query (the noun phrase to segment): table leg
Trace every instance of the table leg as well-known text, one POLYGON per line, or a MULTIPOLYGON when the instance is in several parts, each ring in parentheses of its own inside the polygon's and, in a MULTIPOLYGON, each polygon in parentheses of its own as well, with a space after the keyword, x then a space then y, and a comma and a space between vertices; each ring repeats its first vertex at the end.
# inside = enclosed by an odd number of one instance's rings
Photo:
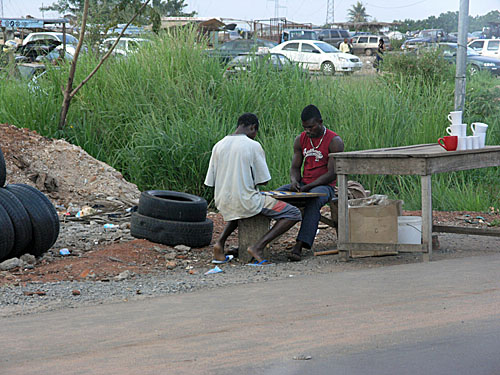
POLYGON ((337 247, 340 253, 340 259, 346 261, 348 260, 349 256, 349 252, 345 249, 344 244, 348 243, 349 238, 348 217, 348 198, 347 179, 347 175, 337 174, 338 194, 338 230, 337 247))
POLYGON ((424 247, 423 261, 430 261, 432 257, 432 198, 431 179, 431 175, 421 176, 422 194, 422 239, 424 247))

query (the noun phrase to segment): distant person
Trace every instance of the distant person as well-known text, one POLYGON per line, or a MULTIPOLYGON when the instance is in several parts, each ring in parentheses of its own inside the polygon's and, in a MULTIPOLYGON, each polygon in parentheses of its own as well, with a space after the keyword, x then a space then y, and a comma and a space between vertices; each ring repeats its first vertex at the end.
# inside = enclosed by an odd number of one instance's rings
POLYGON ((342 139, 333 131, 325 127, 319 109, 313 105, 308 105, 303 110, 301 116, 302 124, 304 131, 294 140, 292 164, 290 171, 290 184, 282 186, 277 190, 286 191, 292 191, 324 193, 324 197, 308 198, 304 210, 302 223, 294 246, 287 258, 291 261, 300 261, 303 247, 310 249, 314 242, 320 218, 320 209, 335 196, 334 187, 336 183, 336 175, 334 171, 334 159, 329 157, 329 153, 343 152, 344 146, 342 139))
POLYGON ((382 57, 385 51, 385 44, 383 38, 380 38, 379 41, 377 49, 376 60, 375 65, 377 73, 378 72, 380 71, 380 67, 382 60, 383 62, 383 57, 382 57))
POLYGON ((345 53, 351 53, 352 49, 352 46, 348 43, 348 39, 346 38, 344 38, 344 40, 339 46, 339 48, 340 52, 345 53))
POLYGON ((266 245, 289 229, 295 224, 301 220, 301 214, 299 209, 282 201, 260 194, 258 185, 265 185, 271 178, 266 162, 264 151, 261 145, 255 140, 259 127, 258 117, 250 112, 239 116, 236 130, 233 134, 226 136, 213 147, 210 161, 204 185, 215 187, 215 205, 227 223, 222 233, 214 245, 214 256, 213 263, 224 263, 231 259, 224 251, 225 243, 230 234, 238 227, 238 220, 261 214, 277 221, 273 227, 261 238, 257 239, 254 245, 249 247, 248 251, 255 260, 257 265, 264 265, 269 262, 263 258, 263 251, 266 245))

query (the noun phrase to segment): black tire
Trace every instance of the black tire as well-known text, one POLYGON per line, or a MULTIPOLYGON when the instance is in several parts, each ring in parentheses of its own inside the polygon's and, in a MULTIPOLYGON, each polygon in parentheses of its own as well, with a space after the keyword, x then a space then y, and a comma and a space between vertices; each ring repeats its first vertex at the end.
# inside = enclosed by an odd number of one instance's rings
POLYGON ((335 68, 333 63, 328 61, 322 63, 321 68, 322 73, 328 75, 334 75, 335 73, 335 68))
POLYGON ((161 190, 151 190, 142 192, 140 197, 138 211, 142 215, 164 220, 186 222, 204 222, 207 214, 207 204, 206 200, 198 196, 180 192, 161 190))
POLYGON ((14 257, 18 257, 24 254, 24 252, 32 240, 32 227, 30 218, 21 201, 10 191, 4 188, 0 188, 0 204, 7 212, 12 222, 15 236, 15 239, 13 247, 9 256, 14 257))
POLYGON ((149 217, 136 213, 132 213, 131 222, 131 235, 137 238, 147 239, 154 242, 172 246, 180 245, 184 245, 192 247, 202 247, 210 244, 212 238, 213 228, 213 223, 210 219, 206 219, 202 222, 184 222, 163 220, 149 217))
POLYGON ((5 160, 2 152, 0 148, 0 187, 2 187, 5 185, 6 177, 6 171, 5 160))
POLYGON ((365 55, 368 56, 372 56, 373 54, 373 53, 372 49, 368 48, 369 49, 365 49, 365 55))
POLYGON ((38 190, 28 185, 20 184, 6 185, 6 189, 13 193, 22 203, 30 218, 32 229, 32 240, 25 251, 38 256, 50 249, 57 239, 59 232, 59 220, 57 212, 52 204, 45 195, 38 190))
POLYGON ((6 210, 0 204, 0 229, 1 227, 0 236, 0 261, 8 257, 10 254, 14 244, 15 238, 14 228, 11 220, 6 210))

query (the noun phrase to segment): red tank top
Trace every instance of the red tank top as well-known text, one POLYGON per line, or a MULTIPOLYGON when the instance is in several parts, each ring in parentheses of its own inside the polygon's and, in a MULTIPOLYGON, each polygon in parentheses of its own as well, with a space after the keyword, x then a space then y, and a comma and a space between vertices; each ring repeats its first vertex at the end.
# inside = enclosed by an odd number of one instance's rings
MULTIPOLYGON (((304 160, 303 176, 302 180, 306 185, 314 181, 328 171, 328 163, 329 145, 333 138, 338 135, 327 128, 323 138, 309 138, 304 131, 300 136, 300 143, 304 160)), ((334 181, 328 185, 335 186, 336 181, 334 181)))

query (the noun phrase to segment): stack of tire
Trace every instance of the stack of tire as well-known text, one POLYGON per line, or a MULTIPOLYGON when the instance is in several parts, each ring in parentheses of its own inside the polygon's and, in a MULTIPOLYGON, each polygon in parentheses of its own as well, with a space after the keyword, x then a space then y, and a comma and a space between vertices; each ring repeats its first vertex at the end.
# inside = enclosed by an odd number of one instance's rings
POLYGON ((59 219, 56 210, 48 198, 38 190, 28 185, 22 184, 10 184, 5 187, 6 175, 6 170, 4 156, 0 149, 0 261, 11 258, 20 256, 26 253, 38 256, 50 249, 57 239, 59 232, 59 219))
POLYGON ((133 213, 131 219, 131 235, 137 238, 146 239, 158 243, 172 246, 181 245, 192 247, 202 247, 210 244, 213 231, 213 222, 206 218, 207 212, 207 204, 206 200, 198 196, 180 192, 161 190, 142 191, 139 201, 138 212, 133 213))

